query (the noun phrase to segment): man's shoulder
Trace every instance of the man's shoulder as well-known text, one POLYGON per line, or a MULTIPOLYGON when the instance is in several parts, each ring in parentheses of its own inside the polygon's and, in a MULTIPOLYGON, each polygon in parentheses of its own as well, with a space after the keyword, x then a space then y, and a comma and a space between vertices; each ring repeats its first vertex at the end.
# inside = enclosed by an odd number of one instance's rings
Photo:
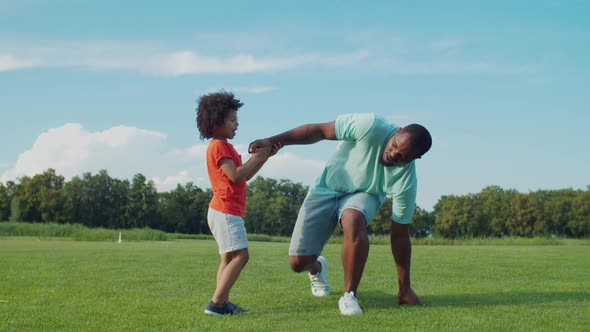
POLYGON ((374 114, 376 113, 369 112, 367 113, 353 113, 341 114, 337 117, 337 121, 338 119, 345 120, 350 122, 363 121, 374 121, 378 117, 374 114))

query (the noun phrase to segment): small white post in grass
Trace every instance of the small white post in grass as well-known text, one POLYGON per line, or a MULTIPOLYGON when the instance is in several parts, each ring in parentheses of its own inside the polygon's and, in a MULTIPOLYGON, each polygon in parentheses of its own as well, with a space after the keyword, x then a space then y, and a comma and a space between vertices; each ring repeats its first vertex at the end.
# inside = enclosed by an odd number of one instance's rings
POLYGON ((118 243, 122 243, 122 232, 119 232, 119 234, 118 243))

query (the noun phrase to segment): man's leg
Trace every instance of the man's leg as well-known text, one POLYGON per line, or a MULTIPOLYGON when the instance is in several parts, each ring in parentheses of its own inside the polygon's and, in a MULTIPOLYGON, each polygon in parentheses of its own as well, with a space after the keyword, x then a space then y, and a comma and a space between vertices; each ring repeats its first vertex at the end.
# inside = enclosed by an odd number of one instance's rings
POLYGON ((311 291, 314 296, 329 296, 331 288, 327 278, 327 262, 326 258, 321 256, 317 257, 307 255, 309 256, 290 256, 289 261, 292 269, 296 272, 309 271, 308 276, 310 280, 311 291))
POLYGON ((306 271, 312 274, 316 274, 321 271, 321 265, 317 261, 317 257, 314 255, 310 255, 308 256, 289 256, 289 262, 292 270, 298 273, 306 271))
POLYGON ((344 292, 348 292, 352 291, 356 294, 368 257, 369 247, 367 228, 367 223, 364 214, 357 210, 351 209, 345 209, 341 216, 341 224, 343 232, 342 257, 342 261, 344 273, 344 292))
POLYGON ((330 291, 330 286, 327 280, 327 262, 325 258, 320 255, 324 246, 327 242, 337 224, 337 198, 333 196, 315 196, 309 193, 305 199, 299 212, 292 234, 289 250, 289 263, 292 270, 298 273, 307 271, 309 276, 312 294, 315 296, 328 296, 330 291))
POLYGON ((411 251, 411 244, 409 232, 409 224, 400 224, 393 221, 391 223, 391 237, 390 235, 392 253, 395 261, 398 275, 398 283, 399 287, 398 296, 398 304, 410 304, 417 305, 422 303, 411 288, 410 275, 411 251))

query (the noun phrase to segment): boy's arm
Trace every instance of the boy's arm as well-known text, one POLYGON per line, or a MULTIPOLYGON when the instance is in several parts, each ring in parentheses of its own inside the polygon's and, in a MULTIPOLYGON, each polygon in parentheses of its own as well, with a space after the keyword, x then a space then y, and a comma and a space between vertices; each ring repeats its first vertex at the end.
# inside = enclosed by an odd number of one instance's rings
POLYGON ((251 153, 257 148, 273 146, 275 144, 279 144, 283 146, 287 145, 308 144, 312 144, 322 140, 336 140, 335 120, 327 123, 307 124, 303 125, 284 132, 280 134, 264 139, 259 139, 249 144, 249 152, 251 153))
POLYGON ((275 144, 270 148, 265 148, 259 149, 260 153, 263 153, 268 156, 262 161, 256 165, 256 166, 250 173, 246 178, 246 180, 250 180, 262 167, 270 157, 275 155, 282 147, 283 146, 279 144, 275 144))
POLYGON ((236 183, 244 179, 248 180, 252 176, 258 171, 264 162, 269 157, 267 152, 266 156, 262 153, 255 153, 247 162, 237 167, 231 158, 222 158, 220 161, 220 168, 232 182, 236 183))
POLYGON ((266 159, 256 165, 252 171, 247 175, 246 179, 247 181, 251 179, 262 167, 268 159, 266 159))

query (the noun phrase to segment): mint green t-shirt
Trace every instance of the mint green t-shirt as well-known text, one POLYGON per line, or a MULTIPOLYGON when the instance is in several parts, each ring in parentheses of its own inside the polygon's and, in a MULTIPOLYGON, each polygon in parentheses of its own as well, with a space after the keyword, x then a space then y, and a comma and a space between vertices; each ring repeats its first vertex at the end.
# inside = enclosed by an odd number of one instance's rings
POLYGON ((310 194, 324 194, 365 192, 376 195, 383 204, 387 196, 392 197, 392 219, 397 222, 405 224, 410 223, 414 212, 417 189, 417 181, 414 161, 402 166, 384 166, 381 162, 383 152, 387 142, 399 127, 372 113, 364 114, 349 114, 338 116, 335 122, 336 136, 339 143, 334 154, 328 161, 320 177, 310 187, 310 194))

